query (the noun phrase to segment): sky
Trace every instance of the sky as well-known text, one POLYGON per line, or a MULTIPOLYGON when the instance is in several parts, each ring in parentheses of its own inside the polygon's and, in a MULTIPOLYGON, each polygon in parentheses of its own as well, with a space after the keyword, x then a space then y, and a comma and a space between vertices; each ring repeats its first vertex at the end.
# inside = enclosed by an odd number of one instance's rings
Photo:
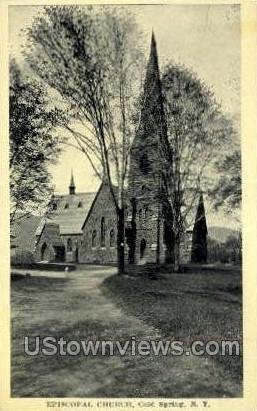
MULTIPOLYGON (((240 63, 241 59, 240 48, 241 41, 240 34, 240 8, 236 5, 143 5, 137 6, 131 5, 126 7, 132 8, 139 26, 145 36, 145 49, 147 54, 150 44, 151 31, 154 30, 159 58, 160 69, 169 61, 181 63, 190 68, 211 88, 223 111, 233 118, 235 126, 240 134, 240 76, 241 70, 240 63)), ((56 193, 67 193, 70 177, 71 169, 73 169, 77 191, 95 191, 99 185, 99 181, 94 176, 89 163, 85 157, 76 150, 69 147, 60 157, 57 165, 51 167, 56 193)), ((9 50, 22 64, 21 46, 26 42, 21 30, 30 25, 33 18, 41 9, 37 6, 9 6, 9 50)), ((222 225, 230 227, 237 225, 236 221, 220 212, 214 214, 207 204, 207 221, 209 225, 222 225)))

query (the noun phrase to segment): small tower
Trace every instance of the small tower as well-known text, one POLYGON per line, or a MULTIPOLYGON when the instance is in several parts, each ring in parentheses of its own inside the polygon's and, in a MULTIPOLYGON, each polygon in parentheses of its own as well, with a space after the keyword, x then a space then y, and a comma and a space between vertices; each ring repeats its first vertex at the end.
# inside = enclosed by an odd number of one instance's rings
POLYGON ((75 195, 75 187, 76 189, 74 181, 73 170, 71 170, 71 176, 69 188, 69 194, 71 195, 75 195))

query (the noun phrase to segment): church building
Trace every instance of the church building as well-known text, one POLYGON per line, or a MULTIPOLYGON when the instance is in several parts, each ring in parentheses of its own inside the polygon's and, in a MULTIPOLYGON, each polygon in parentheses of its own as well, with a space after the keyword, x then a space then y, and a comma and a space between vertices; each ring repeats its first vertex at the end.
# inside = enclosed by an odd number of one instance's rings
MULTIPOLYGON (((160 146, 169 151, 169 147, 163 103, 155 37, 152 35, 150 55, 146 72, 143 103, 140 115, 140 123, 135 135, 130 152, 130 164, 126 196, 127 200, 125 211, 125 259, 127 264, 140 264, 173 261, 173 251, 167 240, 165 219, 163 215, 163 205, 161 201, 160 165, 159 154, 160 146)), ((36 232, 36 242, 34 254, 36 261, 59 261, 100 264, 117 263, 116 241, 117 237, 117 219, 115 207, 107 184, 102 183, 96 193, 77 193, 72 172, 68 195, 53 195, 48 212, 42 220, 36 232)), ((181 258, 183 262, 190 262, 193 254, 193 261, 197 263, 198 245, 206 251, 201 253, 201 263, 206 261, 207 226, 205 216, 201 220, 201 225, 195 222, 194 228, 185 232, 181 247, 181 258)), ((199 205, 195 207, 195 218, 200 209, 204 216, 203 198, 201 194, 199 201, 199 205)))

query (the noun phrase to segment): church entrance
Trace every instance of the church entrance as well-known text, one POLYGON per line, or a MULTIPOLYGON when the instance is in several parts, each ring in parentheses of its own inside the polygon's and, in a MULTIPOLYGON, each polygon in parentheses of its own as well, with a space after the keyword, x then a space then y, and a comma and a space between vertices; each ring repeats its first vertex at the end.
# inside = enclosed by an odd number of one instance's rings
POLYGON ((65 260, 65 247, 63 246, 56 246, 54 247, 55 253, 55 262, 64 262, 65 260))
POLYGON ((47 258, 46 259, 47 253, 47 244, 45 243, 44 242, 41 248, 41 261, 45 261, 47 258))
POLYGON ((140 243, 140 260, 142 260, 143 259, 145 255, 146 245, 146 240, 144 239, 142 239, 140 243))

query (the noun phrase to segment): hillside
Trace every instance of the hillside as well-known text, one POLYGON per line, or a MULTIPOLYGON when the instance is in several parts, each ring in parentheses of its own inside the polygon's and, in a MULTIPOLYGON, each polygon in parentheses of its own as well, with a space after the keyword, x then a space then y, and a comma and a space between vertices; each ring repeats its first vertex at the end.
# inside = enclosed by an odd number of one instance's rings
POLYGON ((221 242, 225 242, 230 235, 236 235, 237 233, 237 231, 233 229, 225 227, 213 226, 212 227, 208 227, 208 237, 217 241, 221 242))

